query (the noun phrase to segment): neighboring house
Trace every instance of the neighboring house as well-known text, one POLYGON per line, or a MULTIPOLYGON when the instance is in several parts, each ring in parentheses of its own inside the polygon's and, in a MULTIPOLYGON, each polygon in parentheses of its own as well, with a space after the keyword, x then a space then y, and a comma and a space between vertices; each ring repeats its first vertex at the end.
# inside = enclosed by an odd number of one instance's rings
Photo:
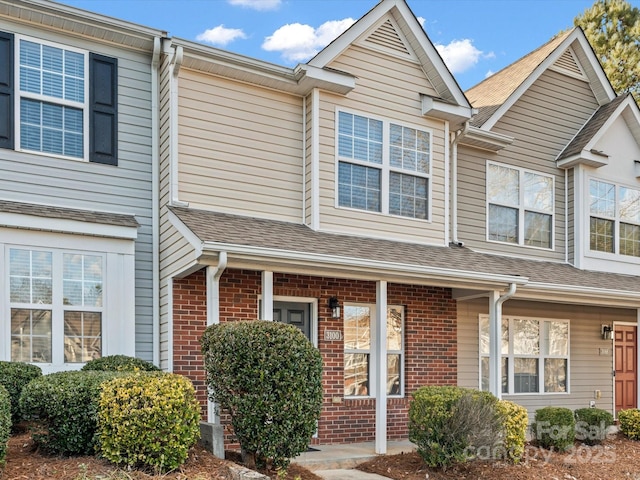
MULTIPOLYGON (((206 389, 199 339, 207 324, 257 318, 297 324, 319 348, 324 360, 324 402, 315 442, 332 443, 375 440, 376 452, 385 453, 387 439, 407 437, 407 409, 413 391, 423 385, 460 385, 488 390, 534 409, 547 405, 614 408, 614 358, 620 363, 615 398, 622 406, 637 406, 637 328, 640 305, 637 162, 640 158, 638 108, 630 97, 616 98, 581 30, 571 30, 464 95, 404 0, 383 0, 308 63, 289 69, 175 38, 164 43, 161 70, 160 192, 161 206, 161 365, 194 380, 204 409, 206 389), (603 339, 605 326, 615 328, 616 341, 603 339), (626 239, 617 241, 622 228, 626 239)), ((209 420, 218 420, 209 404, 209 420)))
POLYGON ((125 354, 158 361, 154 330, 157 323, 157 246, 153 236, 157 225, 153 177, 155 152, 154 103, 155 77, 153 59, 159 57, 162 32, 42 0, 0 0, 0 360, 28 361, 41 366, 44 372, 79 368, 89 359, 112 354, 125 354))

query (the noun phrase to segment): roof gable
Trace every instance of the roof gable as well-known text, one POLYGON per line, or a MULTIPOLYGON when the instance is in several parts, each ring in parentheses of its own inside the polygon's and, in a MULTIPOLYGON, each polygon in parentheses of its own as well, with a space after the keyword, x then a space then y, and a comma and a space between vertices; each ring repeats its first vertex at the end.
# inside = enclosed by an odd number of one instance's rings
POLYGON ((378 4, 309 61, 308 65, 319 68, 326 68, 347 49, 353 44, 385 52, 403 59, 418 63, 437 93, 439 98, 453 104, 469 108, 470 104, 454 78, 447 68, 436 49, 427 36, 417 19, 404 0, 381 0, 378 4))
POLYGON ((584 34, 580 28, 574 28, 556 36, 544 45, 478 84, 465 92, 474 108, 478 108, 478 114, 470 121, 473 126, 489 131, 524 93, 546 70, 551 69, 573 77, 588 81, 596 99, 600 105, 606 104, 616 96, 614 91, 584 34))

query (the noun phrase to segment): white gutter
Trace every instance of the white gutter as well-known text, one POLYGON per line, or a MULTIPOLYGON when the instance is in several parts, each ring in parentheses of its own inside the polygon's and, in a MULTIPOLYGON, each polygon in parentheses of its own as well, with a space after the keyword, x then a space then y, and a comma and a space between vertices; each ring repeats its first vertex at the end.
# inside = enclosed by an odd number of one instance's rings
POLYGON ((502 399, 502 391, 501 352, 502 334, 501 330, 502 320, 502 304, 507 300, 515 295, 516 291, 516 284, 512 283, 508 291, 503 295, 498 297, 498 292, 494 291, 490 296, 489 344, 490 349, 489 356, 489 391, 499 399, 502 399))
POLYGON ((173 48, 173 54, 171 58, 170 71, 170 169, 170 205, 188 206, 188 204, 179 200, 178 164, 179 152, 178 117, 179 119, 178 86, 178 76, 183 60, 183 47, 179 45, 173 48))
POLYGON ((160 331, 159 324, 160 320, 159 297, 159 235, 159 151, 159 111, 158 98, 159 94, 158 81, 158 74, 161 44, 160 37, 154 37, 154 44, 151 67, 151 97, 152 135, 152 152, 151 157, 152 169, 152 284, 152 335, 153 339, 152 352, 153 363, 159 367, 160 361, 160 331))
POLYGON ((458 246, 463 246, 464 244, 458 238, 458 208, 457 179, 458 159, 457 161, 458 153, 458 143, 467 131, 469 127, 468 122, 465 122, 464 128, 456 132, 454 140, 451 143, 451 211, 452 233, 452 237, 451 241, 458 246))

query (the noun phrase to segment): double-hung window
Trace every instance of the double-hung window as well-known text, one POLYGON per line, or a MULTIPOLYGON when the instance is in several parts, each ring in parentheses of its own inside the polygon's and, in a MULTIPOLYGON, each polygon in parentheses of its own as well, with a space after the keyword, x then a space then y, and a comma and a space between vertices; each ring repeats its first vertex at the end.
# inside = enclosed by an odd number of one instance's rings
POLYGON ((431 133, 425 130, 343 111, 337 113, 338 195, 337 206, 425 220, 429 219, 429 199, 431 168, 431 133))
POLYGON ((487 166, 487 216, 488 240, 551 249, 553 244, 554 181, 553 177, 519 168, 489 162, 487 166))
POLYGON ((8 273, 9 279, 11 330, 11 360, 36 363, 82 363, 102 356, 102 340, 104 255, 56 250, 8 247, 9 266, 8 273))
MULTIPOLYGON (((565 320, 542 319, 511 317, 502 317, 500 354, 501 358, 501 377, 502 393, 508 394, 555 393, 568 393, 569 343, 569 322, 565 320)), ((480 315, 480 385, 483 390, 488 390, 489 382, 489 316, 480 315)))
MULTIPOLYGON (((373 396, 375 387, 372 382, 374 375, 372 368, 375 342, 371 332, 375 321, 375 305, 353 305, 345 305, 344 310, 344 388, 345 396, 373 396)), ((387 336, 386 340, 387 354, 387 368, 386 375, 380 377, 386 381, 387 396, 402 396, 404 387, 404 309, 400 306, 387 306, 387 336)))
POLYGON ((0 138, 0 148, 39 153, 63 158, 117 165, 117 60, 69 46, 53 43, 30 37, 0 32, 0 138))
POLYGON ((598 180, 591 179, 589 185, 590 250, 609 253, 617 253, 621 255, 640 257, 640 190, 614 184, 598 180))

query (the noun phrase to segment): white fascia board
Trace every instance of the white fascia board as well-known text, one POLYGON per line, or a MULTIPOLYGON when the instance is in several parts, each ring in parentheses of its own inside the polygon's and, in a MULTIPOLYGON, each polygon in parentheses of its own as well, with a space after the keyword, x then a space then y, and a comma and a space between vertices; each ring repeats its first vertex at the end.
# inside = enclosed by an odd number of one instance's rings
POLYGON ((575 167, 576 165, 581 164, 597 168, 608 165, 608 156, 599 154, 593 153, 588 149, 584 149, 581 153, 555 162, 558 168, 566 169, 575 167))
POLYGON ((640 303, 640 292, 625 291, 581 286, 550 284, 532 282, 525 285, 518 290, 518 298, 544 300, 551 302, 556 302, 580 304, 589 304, 616 307, 626 307, 637 308, 640 303))
POLYGON ((356 85, 356 80, 354 76, 347 73, 315 67, 310 65, 300 64, 294 69, 295 73, 299 78, 298 84, 306 94, 314 88, 318 88, 345 95, 352 91, 356 85))
POLYGON ((616 97, 616 94, 603 71, 602 67, 582 31, 577 27, 532 73, 508 98, 491 117, 491 118, 482 125, 482 130, 490 130, 515 103, 532 85, 547 69, 549 69, 572 43, 577 40, 581 46, 604 88, 607 92, 610 101, 616 97))
POLYGON ((458 280, 462 283, 476 282, 505 285, 513 283, 524 285, 529 281, 526 277, 514 275, 490 274, 446 268, 432 267, 391 262, 362 259, 351 257, 284 250, 278 249, 211 242, 203 242, 203 254, 225 251, 229 255, 246 256, 256 258, 262 258, 269 261, 300 262, 325 266, 330 268, 341 267, 355 268, 380 272, 385 272, 393 274, 406 274, 423 276, 435 279, 452 280, 458 280))
POLYGON ((177 231, 181 234, 194 249, 195 257, 197 258, 201 257, 203 250, 203 243, 197 235, 182 222, 181 219, 170 210, 168 210, 168 218, 171 225, 175 227, 177 231))
POLYGON ((515 138, 510 136, 490 131, 483 130, 477 127, 468 125, 464 130, 460 138, 460 144, 483 149, 495 152, 499 151, 510 145, 514 142, 515 138))
POLYGON ((0 212, 0 226, 23 229, 27 229, 83 235, 97 236, 113 238, 119 238, 133 240, 137 239, 137 228, 133 227, 95 223, 85 222, 77 220, 43 217, 5 212, 0 212))
POLYGON ((474 109, 466 106, 458 105, 443 101, 427 95, 421 95, 422 115, 436 118, 448 121, 457 126, 461 125, 472 117, 474 113, 474 109))

